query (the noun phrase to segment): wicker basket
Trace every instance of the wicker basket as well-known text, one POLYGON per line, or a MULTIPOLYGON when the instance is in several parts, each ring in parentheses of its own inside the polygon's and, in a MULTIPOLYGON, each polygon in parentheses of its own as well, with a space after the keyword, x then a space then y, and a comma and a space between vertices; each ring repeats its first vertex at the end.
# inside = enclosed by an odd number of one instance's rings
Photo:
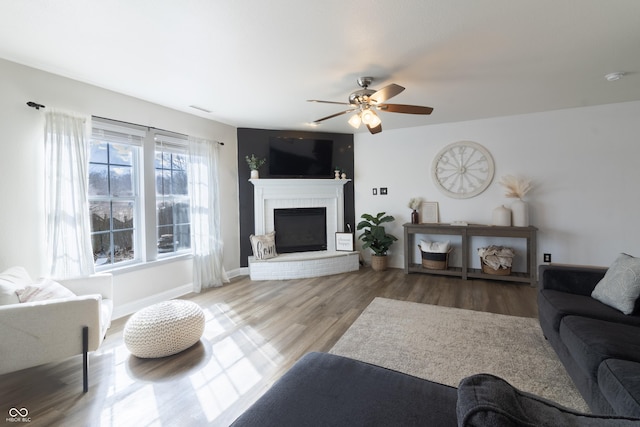
POLYGON ((482 272, 486 274, 492 275, 503 276, 507 276, 511 274, 511 267, 505 268, 500 268, 497 270, 494 269, 483 262, 482 258, 480 258, 480 262, 482 267, 482 272))
MULTIPOLYGON (((422 266, 427 269, 438 270, 444 270, 448 268, 448 261, 449 255, 451 251, 444 253, 426 252, 421 250, 422 256, 422 266)), ((421 247, 418 245, 419 249, 421 247)))

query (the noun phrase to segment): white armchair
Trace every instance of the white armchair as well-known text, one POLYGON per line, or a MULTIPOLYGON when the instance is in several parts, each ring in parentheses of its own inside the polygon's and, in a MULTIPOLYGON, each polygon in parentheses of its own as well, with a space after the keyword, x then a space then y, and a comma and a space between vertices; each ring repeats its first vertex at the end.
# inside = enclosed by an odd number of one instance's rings
POLYGON ((63 359, 80 354, 84 354, 83 367, 83 386, 85 393, 88 389, 88 352, 99 348, 110 325, 113 306, 113 295, 112 276, 108 274, 98 274, 88 277, 57 281, 77 296, 37 301, 0 305, 0 374, 19 370, 63 359))

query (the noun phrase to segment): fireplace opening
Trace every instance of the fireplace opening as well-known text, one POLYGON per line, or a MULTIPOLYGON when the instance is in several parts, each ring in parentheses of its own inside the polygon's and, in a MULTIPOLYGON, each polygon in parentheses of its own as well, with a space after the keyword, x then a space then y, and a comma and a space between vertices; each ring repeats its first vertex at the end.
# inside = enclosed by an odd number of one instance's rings
POLYGON ((276 249, 278 253, 284 253, 314 251, 327 250, 326 221, 326 207, 316 207, 314 208, 298 208, 274 209, 274 222, 276 249))

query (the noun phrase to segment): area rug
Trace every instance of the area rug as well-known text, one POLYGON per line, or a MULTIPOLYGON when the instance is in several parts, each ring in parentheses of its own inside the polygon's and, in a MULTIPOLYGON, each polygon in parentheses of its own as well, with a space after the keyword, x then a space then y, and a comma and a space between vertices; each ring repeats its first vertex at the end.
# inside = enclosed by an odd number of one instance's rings
POLYGON ((542 334, 537 319, 510 316, 380 298, 376 298, 365 310, 329 352, 410 374, 422 378, 456 387, 462 378, 479 373, 489 373, 501 377, 519 389, 544 397, 572 409, 589 412, 588 406, 578 392, 555 353, 542 334))

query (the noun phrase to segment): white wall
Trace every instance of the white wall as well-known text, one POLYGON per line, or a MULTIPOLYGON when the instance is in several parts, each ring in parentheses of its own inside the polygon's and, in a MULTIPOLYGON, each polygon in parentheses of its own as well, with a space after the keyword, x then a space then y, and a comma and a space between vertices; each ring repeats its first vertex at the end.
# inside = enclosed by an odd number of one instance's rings
MULTIPOLYGON (((47 107, 71 111, 139 124, 224 142, 221 152, 221 180, 222 218, 224 246, 224 264, 227 271, 237 270, 239 266, 238 181, 237 160, 237 133, 234 127, 173 110, 130 97, 6 61, 0 59, 0 168, 2 179, 0 183, 0 198, 2 205, 0 212, 0 271, 14 265, 24 265, 34 277, 45 274, 43 201, 44 197, 43 157, 44 149, 44 112, 27 107, 26 101, 35 101, 47 107)), ((116 311, 133 306, 138 300, 169 297, 187 289, 191 282, 191 260, 182 261, 162 263, 128 272, 114 273, 114 282, 116 311)))
MULTIPOLYGON (((489 224, 494 207, 510 202, 497 182, 505 174, 521 174, 533 179, 536 187, 527 197, 531 207, 531 223, 540 229, 538 243, 539 264, 544 252, 552 253, 554 263, 609 265, 620 251, 640 256, 640 226, 637 220, 640 204, 637 187, 640 175, 636 165, 640 156, 640 102, 625 103, 482 120, 385 131, 375 136, 364 133, 355 135, 355 184, 356 215, 386 211, 398 218, 388 230, 401 239, 391 249, 391 266, 403 267, 402 223, 409 221, 408 201, 412 196, 439 202, 441 222, 460 220, 489 224), (493 155, 496 165, 495 180, 484 193, 472 199, 455 200, 442 195, 431 182, 430 171, 434 155, 445 145, 458 140, 471 140, 484 145, 493 155), (371 196, 372 187, 389 187, 388 196, 371 196)), ((237 137, 235 128, 6 61, 0 59, 0 196, 3 206, 0 212, 0 271, 17 264, 24 265, 34 277, 44 274, 43 163, 43 135, 44 113, 25 106, 27 101, 36 101, 50 108, 60 108, 169 130, 225 142, 222 153, 221 185, 223 234, 225 245, 225 269, 236 272, 239 267, 237 137)), ((136 302, 167 297, 186 290, 191 282, 190 261, 169 262, 114 275, 116 309, 121 313, 134 309, 136 302)))
POLYGON ((400 239, 391 249, 390 265, 402 268, 404 264, 402 223, 410 222, 410 211, 406 206, 410 197, 421 197, 425 200, 439 202, 440 222, 460 220, 489 225, 494 207, 513 201, 504 197, 504 189, 497 181, 506 174, 522 175, 534 180, 535 188, 525 197, 530 205, 530 223, 538 228, 538 264, 542 263, 542 253, 552 253, 552 262, 608 266, 621 251, 640 257, 640 195, 638 189, 640 181, 640 102, 624 103, 481 120, 384 131, 378 135, 360 134, 355 135, 355 203, 357 220, 364 212, 374 214, 382 210, 397 217, 389 231, 400 239), (471 199, 457 200, 444 196, 434 185, 430 175, 432 159, 444 145, 460 140, 474 141, 486 147, 492 154, 496 167, 494 181, 484 193, 471 199), (372 187, 386 187, 390 190, 388 196, 372 195, 372 187))

